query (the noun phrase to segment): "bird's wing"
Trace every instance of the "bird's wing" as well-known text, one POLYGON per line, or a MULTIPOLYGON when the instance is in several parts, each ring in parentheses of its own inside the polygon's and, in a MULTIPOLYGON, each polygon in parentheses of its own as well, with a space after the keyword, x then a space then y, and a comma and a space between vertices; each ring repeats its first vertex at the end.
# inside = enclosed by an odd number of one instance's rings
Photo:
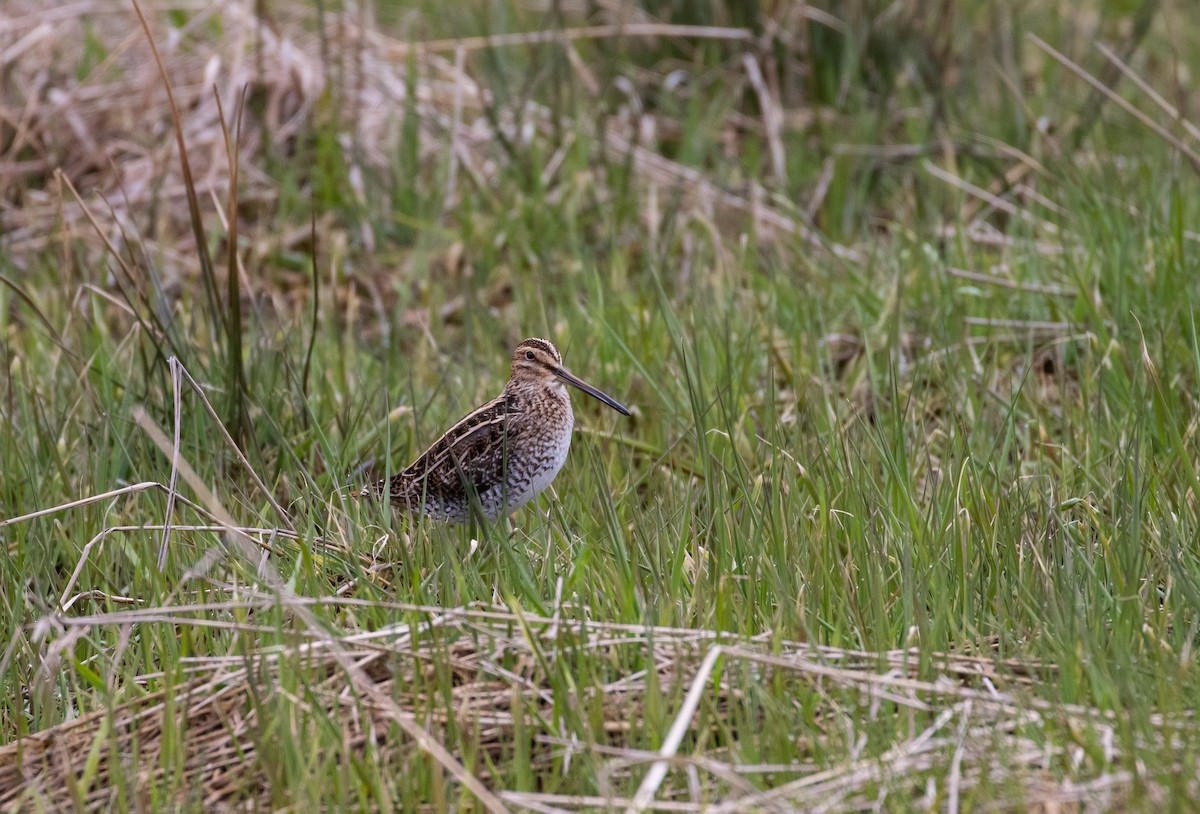
POLYGON ((466 497, 468 488, 478 490, 502 477, 513 418, 525 413, 514 397, 502 395, 477 409, 456 423, 407 468, 393 477, 390 490, 393 497, 419 499, 423 493, 443 498, 466 497))

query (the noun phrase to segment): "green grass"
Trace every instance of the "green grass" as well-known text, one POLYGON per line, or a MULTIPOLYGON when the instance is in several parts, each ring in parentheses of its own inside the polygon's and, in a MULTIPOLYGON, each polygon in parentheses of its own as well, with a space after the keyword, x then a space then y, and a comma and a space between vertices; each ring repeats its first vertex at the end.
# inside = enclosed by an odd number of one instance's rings
MULTIPOLYGON (((950 23, 857 1, 829 6, 842 31, 808 20, 791 43, 606 37, 575 42, 585 76, 558 43, 483 49, 467 56, 468 75, 492 94, 494 109, 463 108, 462 119, 493 130, 452 157, 445 77, 414 56, 406 68, 441 96, 391 104, 387 145, 354 143, 354 54, 335 39, 323 44, 334 80, 291 139, 243 154, 239 188, 240 316, 227 297, 229 246, 211 197, 199 196, 213 277, 202 276, 186 208, 165 196, 133 205, 117 262, 82 219, 39 223, 45 241, 1 241, 0 517, 16 517, 146 481, 169 484, 177 407, 179 452, 220 506, 180 476, 164 568, 157 567, 169 490, 148 488, 0 527, 0 617, 7 646, 0 671, 0 806, 197 811, 249 799, 265 810, 481 810, 483 805, 396 722, 407 714, 514 810, 531 800, 574 810, 633 795, 677 717, 712 635, 734 648, 709 677, 678 754, 709 760, 669 771, 656 799, 715 804, 814 776, 782 798, 794 805, 916 810, 1040 805, 1056 793, 1110 810, 1185 810, 1197 792, 1200 600, 1198 480, 1197 172, 1175 148, 1109 102, 1094 122, 1079 118, 1091 89, 1024 36, 1032 32, 1099 74, 1092 36, 1122 48, 1140 4, 954 4, 950 23), (511 346, 528 334, 552 338, 573 370, 636 409, 632 420, 576 397, 578 435, 552 492, 505 524, 477 531, 408 523, 348 494, 374 473, 402 466, 449 424, 502 387, 511 346), (817 244, 648 176, 597 129, 630 123, 631 91, 657 128, 648 150, 698 172, 717 189, 761 202, 821 235, 817 244), (743 54, 759 59, 783 108, 784 178, 778 178, 743 54), (186 381, 175 399, 169 357, 180 358, 287 517, 275 511, 186 381), (62 734, 37 786, 32 735, 95 713, 62 734), (946 182, 939 170, 1003 198, 1014 214, 946 182), (529 141, 494 128, 521 115, 540 122, 529 141), (212 519, 218 509, 257 534, 258 549, 212 519), (166 454, 136 418, 139 407, 169 440, 166 454), (453 608, 496 609, 496 617, 441 614, 453 608), (334 651, 363 660, 351 675, 334 651)), ((505 2, 446 7, 378 2, 375 25, 401 42, 606 23, 505 2)), ((1134 70, 1188 116, 1200 67, 1182 3, 1165 2, 1130 59, 1134 70)), ((233 24, 208 20, 167 50, 165 28, 189 26, 181 12, 151 18, 176 86, 233 24)), ((648 21, 765 29, 770 7, 743 18, 719 4, 644 3, 648 21)), ((10 211, 74 201, 46 172, 0 188, 10 211)), ((86 82, 117 42, 89 24, 70 82, 86 82)), ((1197 143, 1127 79, 1116 89, 1194 149, 1197 143)), ((244 129, 270 133, 270 89, 251 88, 244 129)), ((314 60, 311 6, 277 12, 314 60)), ((87 176, 71 179, 107 234, 116 221, 87 176)), ((27 161, 39 154, 0 127, 0 147, 27 161)), ((155 170, 177 180, 177 152, 155 170)))

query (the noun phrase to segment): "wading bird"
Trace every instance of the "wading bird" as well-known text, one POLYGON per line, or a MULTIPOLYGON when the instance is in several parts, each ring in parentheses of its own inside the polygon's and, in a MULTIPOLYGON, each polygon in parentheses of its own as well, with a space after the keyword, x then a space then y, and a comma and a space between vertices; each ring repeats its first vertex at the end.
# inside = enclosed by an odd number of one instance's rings
POLYGON ((607 394, 579 379, 563 366, 560 352, 547 340, 532 337, 521 342, 512 354, 510 379, 499 396, 469 413, 438 439, 407 468, 375 486, 375 493, 389 496, 391 503, 407 512, 423 514, 437 521, 462 522, 471 519, 474 510, 490 521, 521 508, 549 486, 566 461, 574 422, 567 384, 577 388, 624 415, 632 415, 628 409, 607 394))

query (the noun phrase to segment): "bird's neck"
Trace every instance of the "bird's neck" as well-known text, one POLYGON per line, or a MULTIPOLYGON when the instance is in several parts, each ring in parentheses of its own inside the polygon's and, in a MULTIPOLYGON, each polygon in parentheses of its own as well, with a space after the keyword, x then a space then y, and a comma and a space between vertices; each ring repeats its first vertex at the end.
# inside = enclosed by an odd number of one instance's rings
POLYGON ((570 410, 570 401, 568 388, 564 382, 555 379, 546 382, 509 381, 504 388, 504 397, 516 397, 521 403, 542 402, 548 401, 559 404, 570 410))

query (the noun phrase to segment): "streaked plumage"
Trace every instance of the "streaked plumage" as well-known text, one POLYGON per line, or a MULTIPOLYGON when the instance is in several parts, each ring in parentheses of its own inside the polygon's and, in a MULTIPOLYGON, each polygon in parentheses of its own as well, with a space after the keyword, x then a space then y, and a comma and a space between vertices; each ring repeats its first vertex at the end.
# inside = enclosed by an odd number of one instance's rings
POLYGON ((462 522, 471 518, 471 497, 477 497, 479 510, 488 521, 512 512, 529 502, 548 486, 566 462, 574 420, 566 384, 573 385, 627 416, 631 413, 612 398, 575 377, 563 367, 559 351, 547 340, 532 338, 521 342, 513 352, 511 377, 500 395, 462 418, 403 471, 376 485, 376 493, 387 494, 393 504, 408 512, 421 512, 438 521, 462 522))

